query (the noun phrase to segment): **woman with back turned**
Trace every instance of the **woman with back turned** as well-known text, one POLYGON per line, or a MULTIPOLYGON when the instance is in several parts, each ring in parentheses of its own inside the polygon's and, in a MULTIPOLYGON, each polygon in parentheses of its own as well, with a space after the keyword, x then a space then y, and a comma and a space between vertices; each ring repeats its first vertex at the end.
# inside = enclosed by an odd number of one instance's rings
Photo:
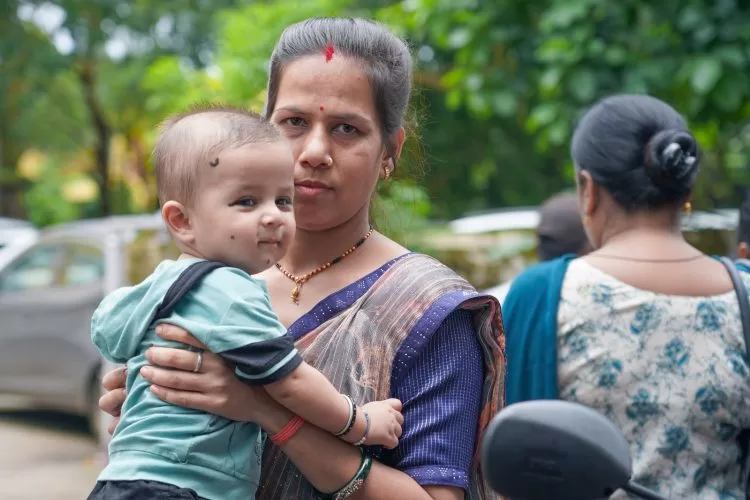
MULTIPOLYGON (((741 430, 750 427, 750 379, 738 301, 732 282, 722 263, 689 245, 680 232, 680 212, 690 201, 700 162, 699 146, 681 116, 665 102, 643 95, 618 95, 601 100, 582 119, 571 142, 579 204, 587 235, 595 250, 582 258, 566 257, 537 266, 517 278, 504 304, 503 315, 508 347, 507 404, 524 400, 557 398, 578 402, 599 410, 618 425, 630 443, 635 481, 672 498, 744 499, 738 438, 741 430)), ((740 273, 746 285, 750 284, 750 274, 740 273)))

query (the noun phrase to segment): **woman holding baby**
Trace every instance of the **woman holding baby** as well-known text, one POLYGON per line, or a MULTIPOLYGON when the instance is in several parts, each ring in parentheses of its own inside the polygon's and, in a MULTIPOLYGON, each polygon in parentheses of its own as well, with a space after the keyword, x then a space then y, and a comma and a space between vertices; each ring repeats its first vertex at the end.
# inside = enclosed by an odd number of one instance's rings
MULTIPOLYGON (((412 64, 407 46, 381 25, 361 19, 311 19, 286 28, 272 55, 265 115, 291 143, 295 159, 295 213, 298 230, 290 250, 279 264, 260 275, 267 283, 274 310, 288 330, 304 360, 325 374, 338 390, 351 396, 357 404, 394 397, 403 401, 404 433, 396 450, 367 449, 374 465, 364 471, 359 450, 313 426, 305 425, 280 448, 267 444, 263 459, 258 499, 347 498, 346 492, 353 491, 351 498, 424 499, 492 498, 478 464, 479 437, 503 401, 504 349, 499 306, 494 298, 478 294, 469 283, 432 258, 411 252, 371 228, 369 207, 378 182, 387 182, 395 171, 405 138, 404 125, 411 90, 412 64)), ((199 371, 195 372, 197 353, 184 350, 153 347, 147 355, 152 364, 142 371, 158 398, 236 420, 257 422, 269 435, 280 431, 294 416, 263 393, 237 380, 231 367, 209 352, 204 353, 199 371)), ((124 372, 118 369, 105 376, 105 387, 110 390, 100 401, 102 409, 116 416, 124 399, 124 372)), ((160 337, 201 347, 189 332, 175 326, 161 325, 160 337)))

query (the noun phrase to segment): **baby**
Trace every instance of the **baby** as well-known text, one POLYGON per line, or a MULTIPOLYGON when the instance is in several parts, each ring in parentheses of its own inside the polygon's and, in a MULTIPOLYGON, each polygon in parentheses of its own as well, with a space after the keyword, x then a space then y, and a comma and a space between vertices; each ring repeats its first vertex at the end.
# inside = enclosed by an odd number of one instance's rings
MULTIPOLYGON (((402 432, 396 400, 369 403, 360 408, 334 388, 322 374, 304 362, 271 307, 265 283, 251 276, 274 265, 286 252, 294 236, 293 195, 294 158, 289 147, 273 126, 254 114, 233 108, 206 108, 191 111, 165 121, 153 153, 162 215, 182 256, 177 260, 163 262, 139 285, 119 289, 105 298, 92 317, 92 340, 105 358, 117 363, 128 363, 127 398, 109 449, 109 462, 88 499, 137 498, 202 498, 210 500, 245 500, 256 497, 264 436, 258 426, 168 404, 155 397, 138 370, 147 363, 144 352, 150 345, 186 346, 161 340, 153 330, 160 321, 178 325, 189 331, 210 350, 236 365, 236 375, 249 385, 262 385, 272 398, 299 416, 272 438, 276 443, 290 438, 305 420, 355 445, 381 445, 394 449, 402 432)), ((197 352, 195 371, 199 371, 203 355, 197 352)))

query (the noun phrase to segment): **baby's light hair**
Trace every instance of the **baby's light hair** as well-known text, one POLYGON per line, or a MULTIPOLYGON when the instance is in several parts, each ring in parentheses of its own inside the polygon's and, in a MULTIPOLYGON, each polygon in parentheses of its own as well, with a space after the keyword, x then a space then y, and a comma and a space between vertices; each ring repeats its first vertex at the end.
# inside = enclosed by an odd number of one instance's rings
POLYGON ((188 111, 169 117, 159 127, 160 133, 153 151, 153 160, 155 168, 159 200, 162 205, 167 201, 174 200, 184 204, 191 204, 195 195, 196 187, 201 169, 220 168, 216 162, 220 153, 227 150, 235 149, 251 144, 275 142, 281 140, 281 135, 275 127, 259 115, 253 112, 229 106, 210 104, 201 104, 191 107, 188 111))

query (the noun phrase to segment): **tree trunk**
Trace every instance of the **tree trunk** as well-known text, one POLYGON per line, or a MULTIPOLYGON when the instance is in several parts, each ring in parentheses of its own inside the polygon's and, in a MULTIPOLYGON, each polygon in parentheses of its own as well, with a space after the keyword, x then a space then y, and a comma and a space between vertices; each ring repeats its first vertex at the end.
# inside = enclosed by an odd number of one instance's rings
POLYGON ((112 211, 109 187, 109 162, 110 142, 112 131, 107 123, 102 109, 96 96, 95 84, 94 65, 89 58, 80 63, 77 73, 82 85, 85 99, 97 140, 94 150, 97 173, 97 181, 100 192, 100 215, 105 216, 111 215, 112 211))
POLYGON ((8 117, 0 114, 0 216, 23 219, 25 218, 25 211, 23 203, 23 190, 26 184, 15 174, 15 166, 18 160, 18 156, 10 146, 7 125, 12 122, 6 119, 8 117))
POLYGON ((25 219, 26 215, 22 199, 23 191, 25 187, 25 183, 18 181, 16 182, 4 182, 0 184, 0 216, 21 219, 25 219))

